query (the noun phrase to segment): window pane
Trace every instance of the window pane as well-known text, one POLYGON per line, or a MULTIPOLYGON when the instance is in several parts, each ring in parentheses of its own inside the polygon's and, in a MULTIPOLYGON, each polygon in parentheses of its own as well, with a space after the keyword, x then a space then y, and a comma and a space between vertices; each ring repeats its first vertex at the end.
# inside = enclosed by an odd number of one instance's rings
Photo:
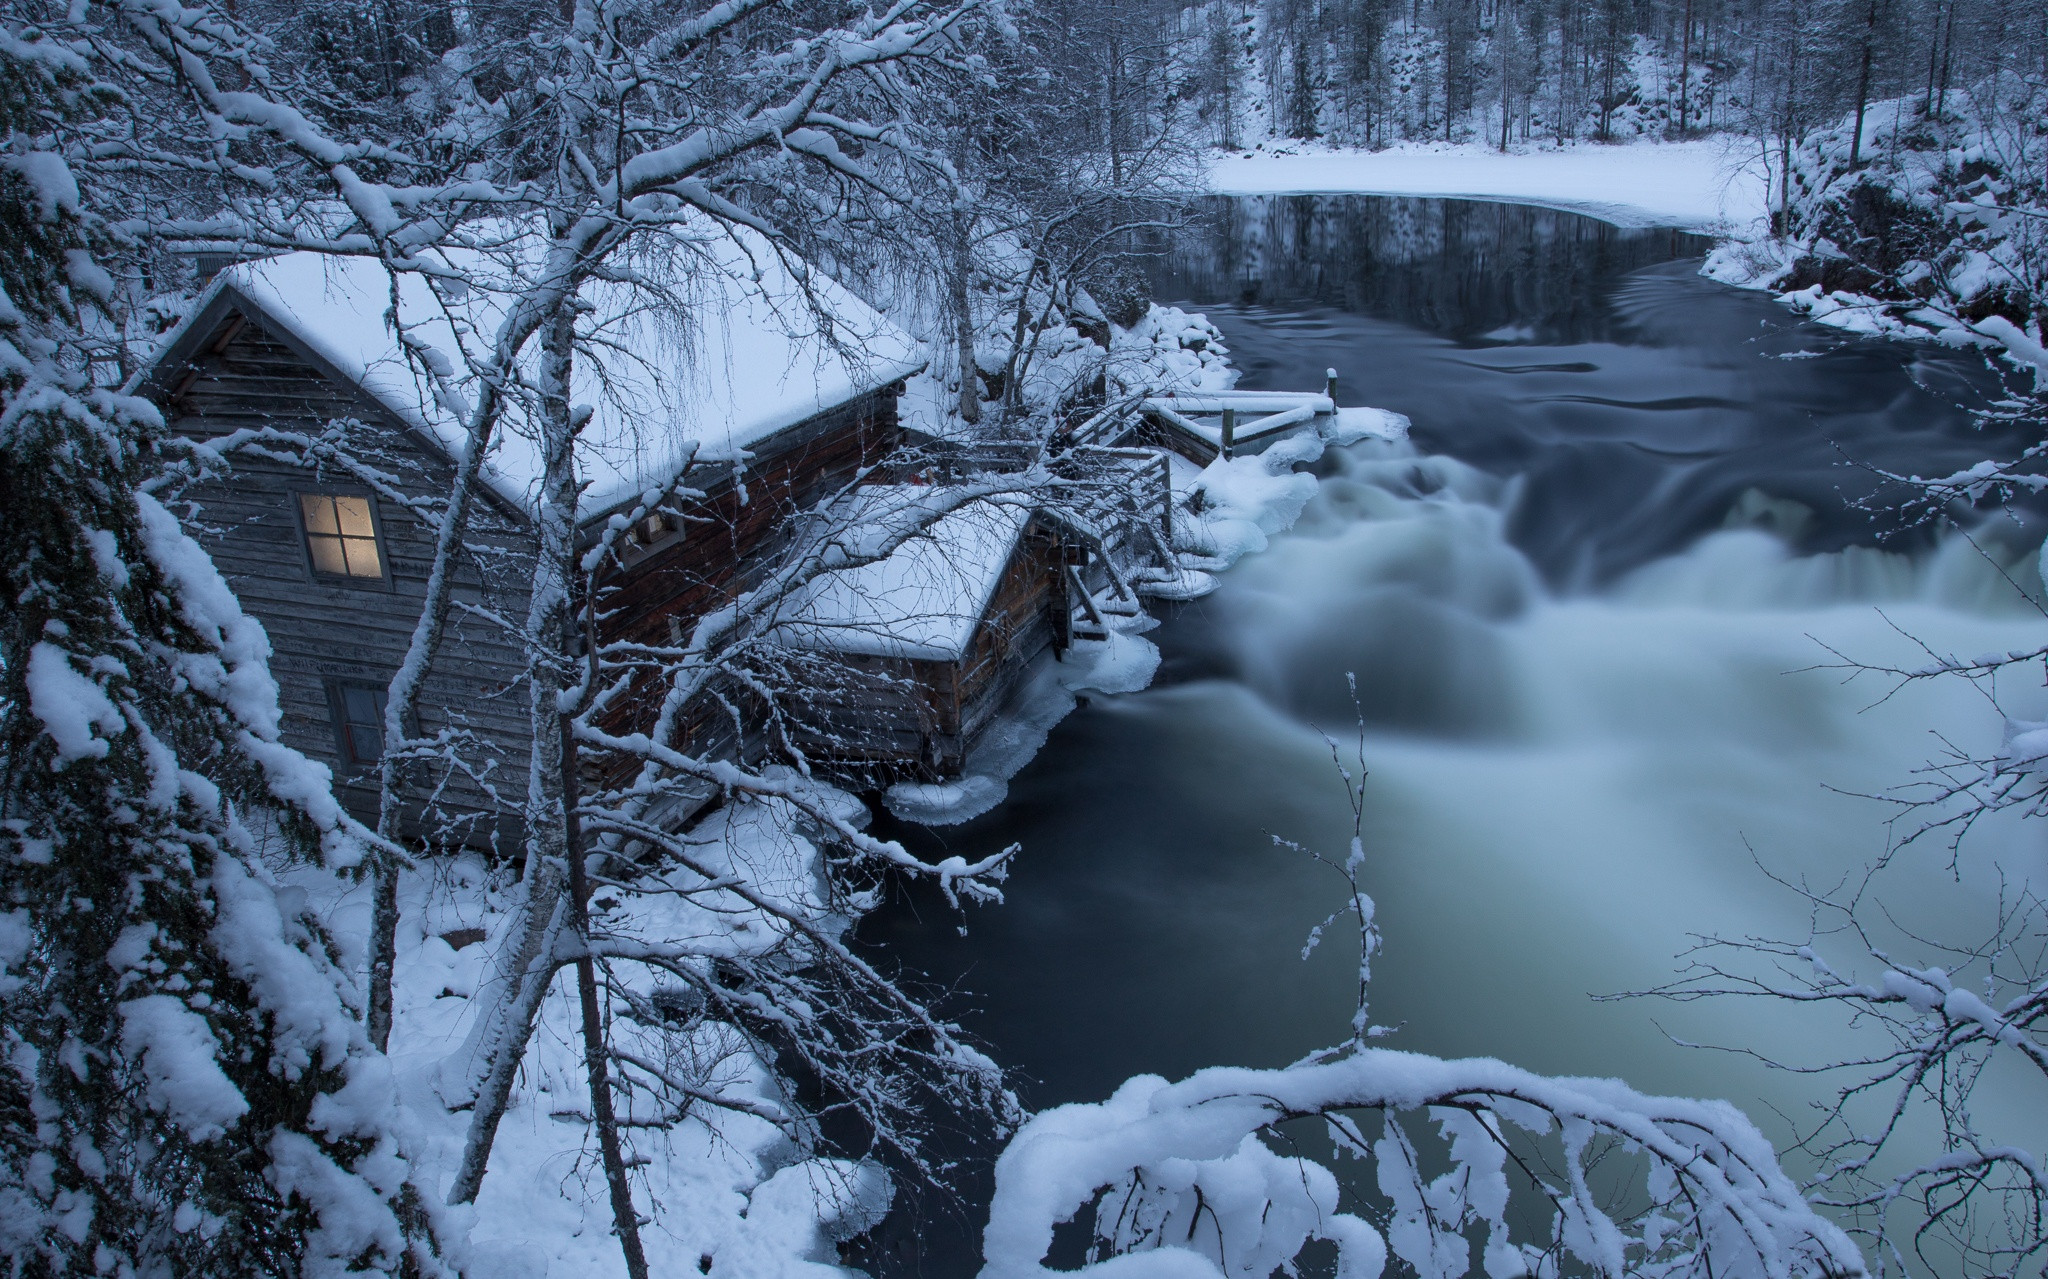
POLYGON ((309 533, 334 535, 340 532, 335 513, 333 499, 319 495, 301 495, 300 501, 306 528, 309 533))
POLYGON ((375 536, 371 520, 369 500, 365 497, 351 497, 343 496, 332 499, 339 525, 339 530, 344 536, 370 538, 375 536))
POLYGON ((351 762, 372 763, 381 757, 383 746, 382 725, 386 691, 375 685, 341 683, 334 686, 335 703, 344 750, 351 762))
POLYGON ((375 541, 367 538, 348 537, 340 540, 346 552, 349 576, 377 578, 382 576, 381 561, 375 541))
POLYGON ((381 732, 373 727, 356 724, 349 724, 347 734, 351 753, 355 761, 361 763, 373 763, 381 757, 382 745, 381 732))
POLYGON ((376 689, 365 686, 349 685, 343 687, 342 693, 344 706, 347 717, 352 723, 381 723, 383 695, 376 689))
POLYGON ((342 539, 332 536, 309 535, 308 540, 310 554, 315 570, 322 573, 346 575, 348 571, 342 548, 342 539))

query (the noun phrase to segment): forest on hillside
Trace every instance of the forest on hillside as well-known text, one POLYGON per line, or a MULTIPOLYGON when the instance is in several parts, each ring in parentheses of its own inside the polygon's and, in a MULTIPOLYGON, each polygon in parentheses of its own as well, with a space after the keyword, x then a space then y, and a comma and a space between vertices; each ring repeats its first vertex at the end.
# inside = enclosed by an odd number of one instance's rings
POLYGON ((1794 137, 1882 99, 1915 94, 1938 115, 1985 80, 2008 72, 2038 78, 2048 71, 2048 7, 2039 0, 1321 0, 1220 0, 1206 5, 1131 11, 1128 29, 1100 55, 1106 96, 1157 68, 1155 93, 1188 95, 1212 142, 1230 148, 1269 138, 1314 139, 1365 147, 1426 140, 1565 145, 1580 140, 1673 139, 1718 131, 1794 137))

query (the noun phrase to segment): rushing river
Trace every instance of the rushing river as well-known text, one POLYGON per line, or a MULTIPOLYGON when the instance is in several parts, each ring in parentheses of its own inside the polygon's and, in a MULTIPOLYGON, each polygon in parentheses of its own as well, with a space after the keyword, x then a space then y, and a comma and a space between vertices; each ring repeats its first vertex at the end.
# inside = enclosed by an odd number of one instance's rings
MULTIPOLYGON (((941 988, 961 1023, 1016 1072, 1028 1106, 1103 1098, 1135 1072, 1180 1076, 1207 1064, 1281 1065, 1345 1034, 1355 949, 1340 935, 1304 962, 1304 936, 1341 902, 1342 881, 1274 836, 1342 854, 1351 817, 1325 734, 1353 744, 1365 720, 1367 871, 1386 942, 1372 988, 1375 1020, 1401 1026, 1393 1045, 1443 1055, 1488 1055, 1547 1072, 1622 1076, 1645 1090, 1729 1097, 1778 1138, 1823 1085, 1673 1038, 1812 1062, 1855 1040, 1828 1015, 1732 1002, 1593 1001, 1672 980, 1694 935, 1804 937, 1803 903, 1764 872, 1830 886, 1885 851, 1887 809, 1862 795, 1898 786, 1949 741, 1994 747, 2000 717, 1967 685, 1919 685, 1875 706, 1887 685, 1825 667, 1839 658, 1913 664, 1919 643, 1962 655, 2039 644, 2038 520, 1998 515, 1964 538, 1902 528, 1871 468, 1934 473, 2015 447, 1974 429, 1965 410, 1989 385, 1981 359, 1930 347, 1849 340, 1696 275, 1704 240, 1509 205, 1360 197, 1281 197, 1225 202, 1160 262, 1158 296, 1206 314, 1224 330, 1248 388, 1309 389, 1335 367, 1343 399, 1409 414, 1412 443, 1333 450, 1299 526, 1153 632, 1167 659, 1151 691, 1094 701, 1064 722, 997 811, 968 825, 929 832, 889 826, 930 856, 1024 844, 1004 905, 958 918, 932 898, 900 899, 861 926, 863 943, 941 988)), ((1987 931, 1998 869, 2020 882, 2040 873, 2043 829, 1993 820, 1966 845, 1957 885, 1935 845, 1888 870, 1880 894, 1900 923, 1957 939, 1987 931)), ((972 1231, 929 1205, 884 1227, 872 1265, 894 1274, 972 1274, 972 1231)), ((1999 690, 2011 712, 2048 718, 2048 697, 2019 680, 1999 690)), ((1983 1121, 2014 1105, 1986 1096, 1983 1121)))

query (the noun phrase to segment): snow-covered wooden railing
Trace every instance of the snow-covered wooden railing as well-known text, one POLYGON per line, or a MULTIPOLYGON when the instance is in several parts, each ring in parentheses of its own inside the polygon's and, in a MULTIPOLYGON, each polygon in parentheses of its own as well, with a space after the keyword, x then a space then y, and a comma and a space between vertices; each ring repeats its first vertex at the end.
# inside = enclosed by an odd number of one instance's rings
POLYGON ((1155 450, 1082 445, 1073 451, 1073 461, 1100 474, 1116 475, 1116 481, 1105 483, 1080 504, 1084 514, 1104 529, 1124 529, 1119 535, 1123 540, 1133 540, 1139 535, 1133 530, 1156 522, 1161 538, 1170 538, 1172 526, 1171 470, 1165 456, 1155 450))
POLYGON ((1193 438, 1227 459, 1243 446, 1273 438, 1336 412, 1334 370, 1329 370, 1324 393, 1268 391, 1189 392, 1145 397, 1139 404, 1141 411, 1163 426, 1193 438))

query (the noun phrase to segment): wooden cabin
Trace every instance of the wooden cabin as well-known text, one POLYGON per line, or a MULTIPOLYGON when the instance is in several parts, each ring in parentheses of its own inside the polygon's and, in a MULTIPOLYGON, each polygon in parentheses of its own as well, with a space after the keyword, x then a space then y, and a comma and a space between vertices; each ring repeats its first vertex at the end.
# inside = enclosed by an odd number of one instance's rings
MULTIPOLYGON (((186 490, 188 523, 271 639, 288 743, 333 767, 339 796, 357 815, 374 821, 384 692, 406 649, 425 593, 434 537, 427 518, 446 489, 462 444, 460 386, 430 377, 432 366, 461 371, 454 344, 495 329, 490 296, 435 297, 417 276, 393 286, 379 263, 292 253, 222 271, 132 386, 161 403, 173 432, 223 446, 227 470, 186 490), (417 351, 438 347, 441 360, 407 358, 387 320, 395 310, 417 351)), ((579 471, 588 482, 579 515, 588 542, 620 514, 666 499, 626 535, 626 552, 601 584, 604 636, 667 644, 747 582, 797 514, 810 509, 902 446, 895 398, 922 362, 908 338, 847 292, 817 281, 805 295, 771 250, 731 242, 692 245, 690 303, 677 310, 597 296, 595 357, 579 361, 573 395, 595 410, 580 440, 579 471), (818 331, 818 301, 829 306, 830 337, 818 331)), ((516 628, 526 615, 540 459, 516 419, 507 422, 483 468, 487 488, 464 549, 446 641, 425 683, 417 731, 463 744, 468 771, 422 768, 421 784, 469 821, 468 842, 514 839, 526 788, 528 691, 516 628)), ((745 755, 751 746, 730 734, 694 747, 745 755)))
POLYGON ((822 576, 792 603, 770 634, 782 646, 823 657, 816 679, 828 692, 802 727, 804 750, 870 785, 942 778, 959 774, 969 749, 1014 697, 1032 663, 1071 642, 1067 565, 1075 552, 1067 532, 1026 501, 998 497, 979 500, 932 520, 924 511, 936 494, 916 485, 877 485, 858 490, 835 515, 850 526, 919 528, 888 555, 822 576))

